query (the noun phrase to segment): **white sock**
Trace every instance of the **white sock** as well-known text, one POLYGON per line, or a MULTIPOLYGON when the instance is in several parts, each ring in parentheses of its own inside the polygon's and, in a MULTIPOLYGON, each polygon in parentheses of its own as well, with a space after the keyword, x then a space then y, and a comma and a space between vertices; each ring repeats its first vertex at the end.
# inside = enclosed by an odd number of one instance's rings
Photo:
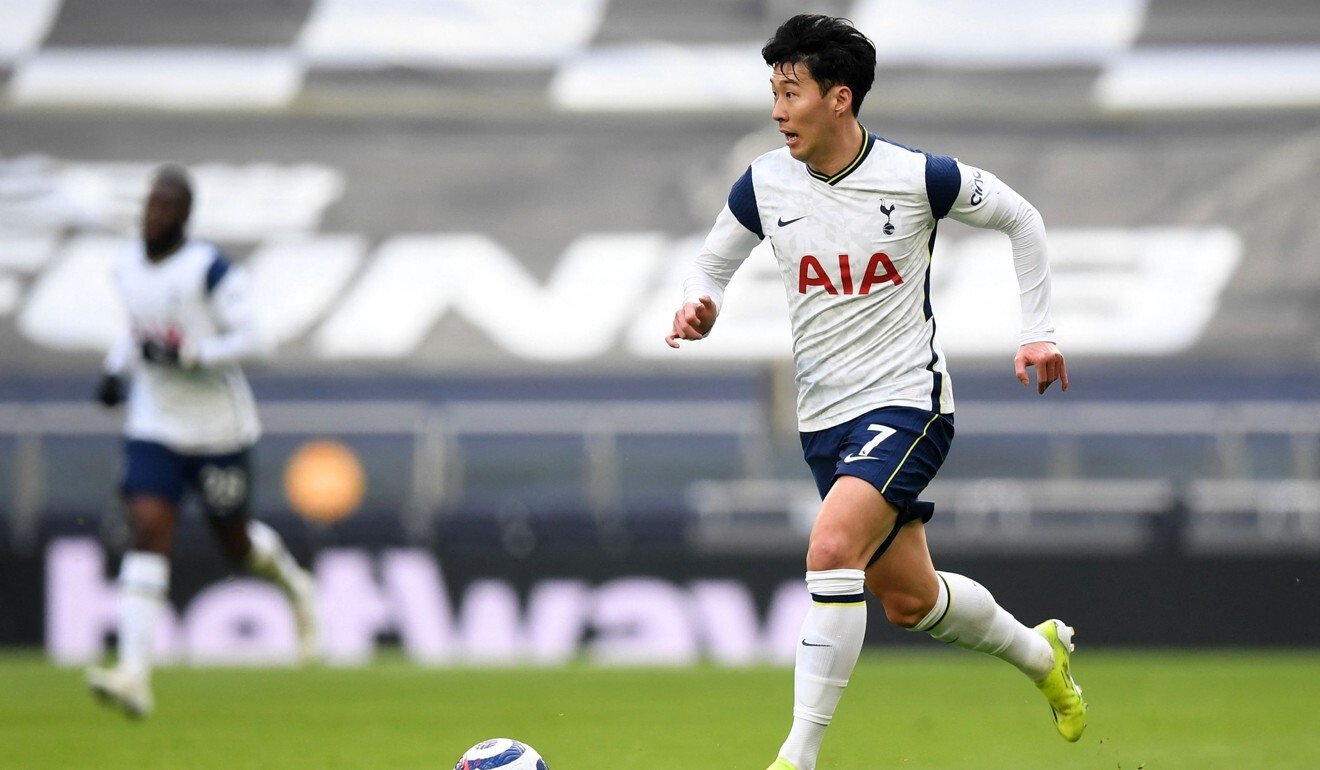
POLYGON ((1053 653, 1048 641, 1031 629, 1018 622, 1015 617, 997 604, 989 591, 975 581, 956 573, 938 572, 939 594, 934 609, 911 630, 928 632, 937 639, 970 650, 987 653, 1011 663, 1034 681, 1041 681, 1053 667, 1053 653))
POLYGON ((305 578, 306 574, 289 552, 278 533, 273 529, 260 521, 252 520, 247 524, 247 531, 251 544, 251 548, 247 558, 247 567, 255 574, 271 581, 281 588, 285 594, 292 597, 297 589, 297 581, 305 578))
POLYGON ((789 735, 778 754, 800 770, 813 770, 824 734, 857 661, 866 629, 867 615, 864 593, 865 572, 856 568, 806 572, 806 581, 813 600, 805 619, 796 655, 793 722, 789 735))
POLYGON ((130 551, 123 557, 119 575, 119 589, 118 667, 126 674, 147 679, 151 672, 151 659, 155 622, 165 603, 169 580, 169 563, 166 556, 146 551, 130 551))

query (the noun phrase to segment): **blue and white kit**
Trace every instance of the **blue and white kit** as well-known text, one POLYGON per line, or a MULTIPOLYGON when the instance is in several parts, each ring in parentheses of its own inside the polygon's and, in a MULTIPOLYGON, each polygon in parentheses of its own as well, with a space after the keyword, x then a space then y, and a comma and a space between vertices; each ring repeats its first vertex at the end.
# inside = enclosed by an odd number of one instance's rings
POLYGON ((198 490, 209 513, 222 516, 245 504, 249 493, 248 452, 261 434, 254 399, 239 362, 262 351, 246 274, 210 243, 190 239, 168 258, 152 263, 140 242, 129 244, 114 263, 113 276, 129 323, 105 359, 106 373, 131 376, 125 428, 127 462, 122 488, 125 494, 150 493, 177 501, 187 487, 198 490), (147 342, 178 352, 181 364, 146 360, 140 353, 147 342))
MULTIPOLYGON (((896 436, 884 447, 901 446, 907 465, 920 459, 932 477, 951 440, 954 397, 930 299, 930 265, 938 220, 946 217, 983 229, 997 229, 1010 237, 1023 315, 1019 343, 1054 340, 1049 308, 1051 290, 1044 224, 1036 208, 989 172, 960 163, 954 158, 929 154, 887 141, 862 129, 863 139, 858 156, 840 172, 827 178, 791 156, 786 147, 759 156, 735 184, 684 284, 684 302, 710 296, 722 311, 724 290, 738 268, 760 241, 768 239, 780 272, 790 309, 798 397, 796 402, 805 451, 819 482, 824 455, 837 456, 836 474, 861 475, 851 466, 871 465, 871 460, 845 463, 843 459, 866 443, 869 426, 882 423, 861 418, 883 407, 916 410, 925 416, 906 415, 901 425, 886 426, 907 433, 909 418, 930 426, 921 442, 903 442, 896 436), (823 455, 818 432, 838 433, 842 443, 823 455)), ((893 483, 881 491, 904 512, 929 480, 910 479, 902 500, 893 483)), ((872 480, 881 489, 886 479, 872 480)))
POLYGON ((911 406, 939 412, 953 412, 953 396, 929 298, 929 269, 937 221, 943 217, 1009 234, 1020 289, 1023 321, 1019 342, 1052 341, 1049 273, 1043 222, 1033 206, 991 174, 944 156, 928 155, 867 134, 857 159, 833 178, 822 178, 783 148, 761 155, 735 184, 684 286, 685 302, 708 294, 720 307, 724 289, 740 264, 764 237, 770 240, 789 302, 798 389, 798 418, 802 431, 825 429, 881 405, 911 406))

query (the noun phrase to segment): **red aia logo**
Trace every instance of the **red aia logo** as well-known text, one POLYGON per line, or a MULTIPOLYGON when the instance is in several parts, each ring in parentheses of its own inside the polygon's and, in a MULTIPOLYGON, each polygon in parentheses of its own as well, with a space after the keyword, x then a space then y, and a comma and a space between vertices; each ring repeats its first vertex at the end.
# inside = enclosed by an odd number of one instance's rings
POLYGON ((806 294, 809 287, 822 287, 829 295, 848 294, 866 295, 878 284, 889 282, 896 286, 901 285, 904 281, 886 254, 877 252, 871 256, 859 288, 855 292, 849 255, 845 254, 838 255, 838 260, 841 289, 836 286, 818 259, 812 255, 806 255, 801 259, 799 269, 799 293, 806 294))

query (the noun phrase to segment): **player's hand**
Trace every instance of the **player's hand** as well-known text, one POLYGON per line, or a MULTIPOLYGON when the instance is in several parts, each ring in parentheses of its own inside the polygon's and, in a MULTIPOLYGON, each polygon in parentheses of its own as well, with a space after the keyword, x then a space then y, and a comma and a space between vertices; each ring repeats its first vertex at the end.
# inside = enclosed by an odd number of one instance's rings
POLYGON ((97 387, 95 398, 105 406, 112 408, 119 405, 124 401, 126 389, 122 378, 113 374, 105 374, 97 387))
POLYGON ((1069 384, 1064 357, 1053 342, 1033 342, 1021 346, 1015 358, 1016 378, 1025 386, 1031 386, 1030 378, 1026 370, 1030 367, 1035 367, 1038 394, 1044 394, 1051 384, 1057 380, 1061 382, 1062 391, 1068 391, 1069 384))
POLYGON ((186 341, 180 345, 175 345, 152 339, 148 339, 142 343, 141 354, 144 360, 154 363, 179 367, 185 369, 191 369, 199 363, 197 347, 186 341))
POLYGON ((702 296, 698 302, 687 302, 675 315, 671 332, 666 338, 666 343, 672 348, 679 348, 678 340, 699 340, 708 335, 715 322, 718 311, 712 297, 702 296))
POLYGON ((179 347, 155 339, 147 339, 141 343, 141 355, 144 361, 158 364, 178 366, 180 364, 179 347))

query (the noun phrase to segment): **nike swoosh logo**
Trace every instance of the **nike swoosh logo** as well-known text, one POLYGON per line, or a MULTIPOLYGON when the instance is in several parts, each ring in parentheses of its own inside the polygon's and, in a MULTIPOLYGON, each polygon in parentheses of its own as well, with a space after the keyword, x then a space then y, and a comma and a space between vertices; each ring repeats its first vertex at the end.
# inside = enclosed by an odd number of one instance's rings
POLYGON ((879 460, 880 458, 866 456, 860 455, 850 455, 844 458, 844 463, 850 463, 855 461, 864 460, 879 460))
POLYGON ((781 218, 778 219, 778 226, 782 228, 788 225, 805 218, 810 215, 804 215, 787 221, 781 218))
POLYGON ((803 646, 814 647, 829 647, 832 645, 826 644, 814 644, 810 643, 803 639, 801 643, 803 646))

